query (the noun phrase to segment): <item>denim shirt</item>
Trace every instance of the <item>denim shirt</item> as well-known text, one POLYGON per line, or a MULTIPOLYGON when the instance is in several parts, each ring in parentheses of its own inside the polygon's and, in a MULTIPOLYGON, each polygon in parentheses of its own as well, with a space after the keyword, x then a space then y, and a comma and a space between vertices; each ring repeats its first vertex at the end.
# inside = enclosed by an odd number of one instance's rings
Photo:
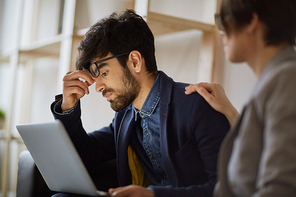
POLYGON ((159 75, 158 75, 143 105, 141 110, 136 109, 133 105, 132 108, 135 113, 135 122, 139 118, 141 118, 141 126, 142 130, 137 132, 138 138, 149 158, 154 170, 162 180, 160 185, 164 186, 169 184, 164 170, 164 166, 160 149, 160 114, 160 109, 159 105, 160 95, 160 84, 159 75))

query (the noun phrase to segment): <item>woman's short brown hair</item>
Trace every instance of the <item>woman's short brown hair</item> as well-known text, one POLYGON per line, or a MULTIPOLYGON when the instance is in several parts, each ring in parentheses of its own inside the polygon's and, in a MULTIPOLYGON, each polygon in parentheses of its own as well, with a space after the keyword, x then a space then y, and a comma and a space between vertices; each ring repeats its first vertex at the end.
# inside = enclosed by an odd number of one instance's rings
POLYGON ((266 28, 265 40, 267 45, 277 45, 283 43, 287 43, 295 45, 296 29, 296 0, 222 0, 220 11, 222 23, 225 29, 226 33, 228 33, 232 31, 230 27, 231 25, 233 27, 234 31, 238 31, 251 22, 254 12, 258 15, 260 21, 265 24, 266 28))

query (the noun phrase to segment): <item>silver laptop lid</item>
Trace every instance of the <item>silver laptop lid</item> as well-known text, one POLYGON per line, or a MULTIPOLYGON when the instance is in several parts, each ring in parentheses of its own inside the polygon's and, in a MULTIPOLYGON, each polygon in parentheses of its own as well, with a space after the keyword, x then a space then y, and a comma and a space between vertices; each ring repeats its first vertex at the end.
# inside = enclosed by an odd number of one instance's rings
POLYGON ((18 125, 16 126, 27 148, 31 154, 42 176, 50 189, 54 191, 65 192, 88 195, 96 196, 100 195, 104 196, 109 194, 97 190, 95 186, 71 140, 62 123, 58 120, 50 123, 18 125))

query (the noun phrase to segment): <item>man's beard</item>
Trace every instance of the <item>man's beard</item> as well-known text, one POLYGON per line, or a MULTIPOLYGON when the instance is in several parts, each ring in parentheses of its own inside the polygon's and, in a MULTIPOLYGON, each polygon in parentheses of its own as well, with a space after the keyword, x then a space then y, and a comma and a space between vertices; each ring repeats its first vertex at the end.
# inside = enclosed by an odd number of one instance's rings
MULTIPOLYGON (((124 74, 122 78, 123 85, 123 89, 122 89, 114 100, 110 101, 110 105, 113 110, 117 112, 125 108, 135 100, 139 94, 140 90, 140 86, 138 82, 134 76, 131 73, 128 68, 123 68, 124 74)), ((113 92, 115 93, 114 89, 106 89, 103 91, 103 95, 107 93, 108 92, 113 92)))

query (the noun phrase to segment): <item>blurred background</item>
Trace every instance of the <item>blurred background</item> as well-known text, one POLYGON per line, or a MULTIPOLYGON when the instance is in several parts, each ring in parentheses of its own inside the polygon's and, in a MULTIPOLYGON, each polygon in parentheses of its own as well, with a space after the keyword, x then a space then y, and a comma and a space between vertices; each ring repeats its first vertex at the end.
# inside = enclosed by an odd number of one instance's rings
MULTIPOLYGON (((18 157, 21 152, 26 149, 15 127, 18 124, 50 122, 54 121, 49 108, 54 99, 54 95, 62 93, 62 77, 70 70, 75 70, 75 60, 77 53, 76 48, 89 27, 98 20, 116 11, 122 11, 128 8, 135 9, 137 13, 143 16, 155 35, 156 55, 159 70, 163 70, 176 81, 195 83, 203 81, 220 83, 224 88, 229 98, 237 109, 241 110, 256 80, 253 74, 246 64, 232 64, 226 61, 224 57, 222 42, 214 23, 214 16, 220 0, 86 0, 0 0, 0 197, 15 196, 16 186, 18 157)), ((114 114, 105 98, 95 92, 93 84, 90 89, 91 93, 82 99, 82 118, 85 129, 89 132, 109 124, 114 114)))

